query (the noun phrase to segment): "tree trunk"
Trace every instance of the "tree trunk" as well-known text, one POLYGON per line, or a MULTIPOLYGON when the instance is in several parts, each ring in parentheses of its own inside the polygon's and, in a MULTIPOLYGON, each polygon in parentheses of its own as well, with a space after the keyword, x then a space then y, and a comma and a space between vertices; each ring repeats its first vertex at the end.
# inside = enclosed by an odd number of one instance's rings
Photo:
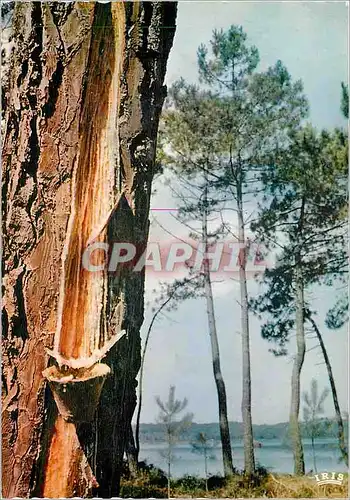
POLYGON ((90 242, 130 241, 144 248, 148 234, 148 217, 158 121, 165 94, 163 83, 167 59, 175 31, 176 4, 172 2, 52 3, 29 2, 17 4, 13 24, 15 46, 11 64, 9 91, 6 97, 6 127, 3 154, 4 295, 3 304, 3 419, 2 464, 4 497, 48 496, 53 497, 87 496, 99 482, 99 496, 117 496, 127 431, 135 406, 135 380, 140 364, 140 329, 143 319, 144 274, 128 271, 89 273, 82 266, 82 254, 90 242), (86 423, 87 416, 94 413, 88 387, 98 407, 94 423, 86 423), (106 353, 106 372, 93 363, 106 353), (102 382, 110 369, 112 373, 106 380, 99 400, 102 382), (43 370, 46 374, 52 389, 47 388, 43 370), (127 334, 115 343, 121 330, 127 334), (66 384, 60 379, 65 373, 68 377, 66 384))
POLYGON ((242 414, 244 437, 244 470, 247 475, 252 475, 255 470, 255 466, 254 445, 252 423, 251 402, 251 377, 250 354, 250 339, 249 324, 248 297, 246 273, 246 260, 247 258, 245 244, 245 230, 243 212, 242 186, 238 186, 237 192, 238 224, 238 236, 240 247, 239 271, 240 293, 241 321, 242 351, 242 414))
POLYGON ((308 319, 312 326, 315 332, 319 342, 325 362, 327 369, 330 384, 331 388, 335 411, 338 428, 338 436, 339 448, 344 461, 348 468, 348 453, 345 441, 345 437, 343 421, 340 408, 334 379, 331 365, 325 345, 320 331, 316 323, 309 313, 308 319))
POLYGON ((314 442, 314 435, 312 435, 312 444, 313 460, 314 468, 314 472, 317 473, 316 458, 314 442))
POLYGON ((172 454, 171 447, 171 437, 169 433, 168 438, 169 439, 168 446, 168 472, 167 476, 168 492, 168 497, 170 500, 171 496, 171 452, 172 454))
POLYGON ((138 468, 138 454, 135 443, 131 422, 130 421, 128 428, 127 438, 125 451, 127 459, 129 471, 132 477, 136 477, 137 476, 138 468))
POLYGON ((300 397, 300 377, 305 355, 305 343, 304 320, 304 289, 301 269, 299 264, 297 264, 295 274, 295 287, 296 319, 296 334, 297 350, 294 361, 291 383, 291 398, 290 421, 290 432, 293 450, 294 460, 294 471, 296 475, 305 475, 305 470, 304 455, 301 435, 299 423, 300 397))
MULTIPOLYGON (((209 332, 211 344, 213 372, 217 390, 219 413, 219 422, 222 447, 224 474, 227 477, 233 475, 232 451, 227 413, 227 402, 225 385, 223 377, 221 372, 219 347, 216 326, 212 288, 209 265, 208 260, 205 255, 203 260, 204 274, 204 284, 207 309, 209 332)), ((206 206, 203 211, 202 232, 203 241, 206 255, 208 248, 207 213, 206 206)), ((204 204, 206 205, 207 201, 207 197, 205 194, 204 204)))
POLYGON ((205 484, 206 492, 208 492, 208 475, 207 458, 207 451, 205 448, 204 452, 205 468, 205 484))

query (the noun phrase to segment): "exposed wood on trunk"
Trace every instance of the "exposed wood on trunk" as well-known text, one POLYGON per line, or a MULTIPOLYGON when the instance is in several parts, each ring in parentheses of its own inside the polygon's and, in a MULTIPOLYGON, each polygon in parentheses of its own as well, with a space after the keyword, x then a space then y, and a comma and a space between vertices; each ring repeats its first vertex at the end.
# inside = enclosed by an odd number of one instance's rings
POLYGON ((4 383, 2 464, 4 497, 36 495, 58 496, 87 495, 96 484, 87 462, 92 456, 101 496, 117 495, 120 467, 125 446, 125 428, 130 423, 135 403, 135 378, 140 364, 139 331, 143 318, 143 298, 144 274, 120 271, 112 275, 102 272, 92 276, 81 268, 81 257, 87 242, 93 238, 109 242, 124 238, 144 246, 148 236, 148 215, 158 121, 165 93, 163 82, 167 59, 174 35, 176 11, 176 3, 58 3, 17 3, 13 26, 15 43, 7 101, 5 143, 3 153, 3 201, 4 243, 3 378, 4 383), (127 334, 107 352, 106 364, 113 370, 103 389, 97 419, 91 427, 92 431, 82 433, 80 427, 46 411, 52 406, 52 393, 45 391, 43 372, 50 362, 47 348, 67 359, 87 360, 115 338, 122 328, 127 334), (72 465, 78 485, 65 481, 67 463, 72 465), (69 459, 58 460, 60 447, 69 448, 69 459), (53 491, 54 475, 62 479, 53 491))
POLYGON ((43 489, 43 496, 46 498, 57 498, 86 497, 90 492, 91 486, 98 486, 89 464, 83 452, 76 433, 76 429, 74 424, 66 421, 60 416, 58 416, 54 428, 47 460, 47 464, 45 474, 45 483, 43 489), (60 476, 57 475, 59 470, 60 476))
MULTIPOLYGON (((77 157, 72 174, 72 189, 71 206, 62 258, 62 268, 57 327, 54 346, 61 355, 67 358, 88 358, 104 343, 106 334, 106 318, 104 313, 107 275, 108 269, 95 273, 84 269, 82 257, 90 238, 109 216, 116 201, 116 190, 119 186, 118 171, 111 158, 116 158, 118 142, 116 125, 119 109, 121 89, 119 83, 121 75, 125 40, 123 34, 125 23, 124 7, 117 3, 110 10, 96 8, 84 86, 84 100, 82 106, 80 122, 80 141, 77 157)), ((100 241, 106 241, 106 228, 105 227, 96 238, 100 241)), ((119 319, 119 332, 122 319, 120 314, 119 319)))

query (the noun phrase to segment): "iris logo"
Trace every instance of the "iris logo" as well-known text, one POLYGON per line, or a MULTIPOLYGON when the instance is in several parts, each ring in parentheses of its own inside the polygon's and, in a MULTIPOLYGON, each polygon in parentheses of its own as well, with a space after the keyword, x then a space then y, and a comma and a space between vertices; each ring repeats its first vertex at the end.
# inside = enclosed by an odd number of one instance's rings
POLYGON ((318 485, 332 484, 337 485, 341 485, 343 481, 344 477, 344 474, 340 473, 332 472, 333 473, 328 473, 324 472, 326 473, 317 474, 314 476, 318 485))

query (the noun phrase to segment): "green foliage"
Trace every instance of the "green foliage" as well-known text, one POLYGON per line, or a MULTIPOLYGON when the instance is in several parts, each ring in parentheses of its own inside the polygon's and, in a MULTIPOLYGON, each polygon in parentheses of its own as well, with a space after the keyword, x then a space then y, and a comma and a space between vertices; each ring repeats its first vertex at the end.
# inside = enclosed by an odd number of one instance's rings
POLYGON ((8 18, 12 16, 15 4, 15 2, 14 1, 10 1, 5 3, 1 2, 1 14, 2 28, 3 30, 6 26, 3 25, 3 23, 8 22, 8 18))
MULTIPOLYGON (((189 85, 182 79, 176 82, 170 89, 167 108, 163 112, 161 142, 163 146, 162 157, 164 164, 174 173, 181 188, 176 194, 180 202, 179 218, 187 223, 198 220, 203 214, 203 192, 206 192, 206 211, 213 218, 220 217, 221 221, 212 232, 214 239, 229 233, 236 238, 225 209, 243 212, 245 203, 253 197, 261 198, 262 186, 266 187, 274 169, 281 161, 292 158, 291 145, 298 132, 302 119, 307 116, 308 108, 301 81, 294 82, 286 67, 279 61, 265 71, 258 72, 259 55, 257 48, 248 44, 246 33, 238 26, 232 26, 226 31, 214 31, 210 49, 202 45, 198 51, 199 74, 202 86, 189 85)), ((273 326, 266 328, 264 335, 269 336, 273 330, 273 326)), ((291 326, 287 323, 282 327, 287 332, 291 326)), ((286 301, 281 292, 280 300, 286 301)), ((203 283, 199 281, 197 291, 203 283)))
POLYGON ((211 475, 208 479, 208 486, 209 490, 213 490, 218 489, 224 487, 227 483, 227 482, 226 478, 219 475, 211 475))
POLYGON ((216 84, 231 91, 240 87, 246 76, 251 75, 256 68, 259 62, 259 54, 258 50, 255 46, 247 47, 247 36, 244 32, 242 26, 231 26, 227 32, 220 30, 214 30, 211 45, 212 53, 214 57, 208 61, 208 48, 204 45, 200 46, 197 53, 199 70, 201 81, 211 84, 216 84))
MULTIPOLYGON (((259 237, 277 256, 275 268, 266 270, 261 281, 265 292, 251 302, 251 308, 261 318, 266 317, 262 330, 263 337, 276 344, 277 349, 271 349, 277 355, 286 354, 286 344, 294 327, 295 306, 294 295, 295 271, 296 267, 301 269, 305 287, 323 282, 330 285, 336 281, 345 281, 347 274, 346 239, 347 235, 345 211, 347 204, 347 138, 343 131, 336 130, 332 133, 324 131, 318 134, 311 126, 307 126, 293 135, 293 141, 287 150, 281 152, 270 168, 265 170, 263 178, 265 195, 259 207, 259 215, 252 225, 252 229, 259 237)), ((305 303, 305 311, 309 306, 305 303)))
POLYGON ((193 414, 189 413, 183 415, 180 419, 176 419, 177 416, 184 411, 188 404, 188 400, 186 398, 182 401, 175 398, 175 386, 170 386, 168 399, 166 402, 162 402, 159 396, 156 397, 156 402, 160 410, 158 421, 163 425, 167 437, 170 441, 175 442, 184 430, 191 425, 193 414))
POLYGON ((220 203, 237 197, 237 189, 243 189, 247 196, 251 191, 249 187, 253 181, 258 182, 261 168, 269 157, 288 144, 290 131, 299 126, 300 120, 307 115, 307 104, 300 81, 294 82, 281 60, 263 72, 256 72, 259 59, 257 49, 248 45, 247 36, 241 27, 233 26, 226 32, 214 31, 210 55, 208 49, 202 45, 198 51, 198 63, 201 80, 206 85, 202 87, 187 84, 183 79, 176 82, 170 90, 167 107, 163 114, 161 143, 167 145, 163 152, 163 162, 174 170, 177 176, 186 175, 187 180, 198 179, 199 174, 206 172, 209 180, 209 199, 218 208, 220 203), (219 190, 222 194, 219 198, 215 192, 219 190))
POLYGON ((124 465, 120 488, 120 496, 126 498, 162 498, 166 497, 168 480, 164 472, 152 464, 148 464, 144 461, 138 463, 138 472, 136 477, 130 474, 127 462, 124 462, 124 465))
POLYGON ((208 458, 212 459, 214 458, 210 452, 212 451, 216 444, 214 439, 210 438, 209 439, 205 432, 199 432, 196 437, 196 439, 191 442, 192 449, 193 453, 198 453, 196 454, 204 455, 208 458))
POLYGON ((176 480, 174 480, 172 485, 178 492, 183 491, 184 493, 188 491, 194 492, 197 490, 204 490, 205 488, 205 481, 204 479, 189 475, 186 475, 176 480))
MULTIPOLYGON (((314 478, 304 477, 298 477, 280 474, 278 475, 267 474, 264 472, 258 479, 250 480, 247 477, 240 474, 236 474, 228 480, 220 476, 213 476, 209 478, 209 493, 204 490, 204 480, 193 476, 185 476, 173 482, 172 488, 173 498, 287 498, 319 498, 320 494, 320 487, 316 485, 314 478)), ((166 496, 166 489, 150 485, 147 481, 147 477, 130 484, 128 481, 122 480, 120 497, 127 498, 161 498, 166 496)), ((347 498, 347 475, 345 475, 343 486, 337 487, 325 488, 322 492, 322 496, 327 497, 347 498)))
POLYGON ((326 326, 331 329, 339 329, 348 321, 349 317, 349 301, 348 296, 345 292, 338 300, 334 306, 328 311, 326 318, 326 326))
POLYGON ((147 482, 143 482, 140 484, 134 480, 130 481, 122 481, 120 488, 120 497, 123 498, 166 498, 166 488, 162 488, 155 486, 150 486, 147 482))
POLYGON ((346 85, 343 81, 341 84, 341 91, 342 89, 341 98, 341 110, 345 118, 349 119, 349 100, 348 85, 346 85))
POLYGON ((330 392, 329 388, 324 388, 320 395, 318 393, 318 385, 316 379, 312 379, 310 393, 305 392, 304 390, 303 394, 304 408, 303 406, 304 421, 307 425, 308 432, 310 433, 310 436, 318 437, 325 424, 325 421, 318 418, 324 414, 324 409, 323 405, 330 392))
POLYGON ((205 487, 208 492, 208 469, 207 465, 208 459, 215 459, 215 455, 211 454, 210 453, 215 445, 214 439, 209 439, 205 433, 201 432, 197 435, 196 439, 191 444, 192 448, 192 452, 197 453, 203 455, 204 460, 205 482, 205 487))
MULTIPOLYGON (((259 54, 257 48, 249 44, 247 36, 241 26, 232 26, 226 31, 214 31, 210 47, 200 46, 197 53, 200 85, 191 85, 181 79, 172 86, 163 116, 160 140, 164 170, 170 170, 175 180, 172 186, 180 205, 179 219, 189 225, 194 237, 202 238, 196 222, 205 214, 212 218, 216 225, 212 232, 213 239, 229 233, 241 243, 246 243, 245 229, 249 219, 246 215, 247 203, 255 199, 259 204, 259 215, 250 228, 256 238, 261 240, 277 256, 277 266, 266 271, 261 281, 263 293, 249 305, 264 322, 261 335, 274 344, 273 352, 277 355, 287 354, 287 342, 295 326, 295 287, 297 274, 304 288, 323 283, 330 285, 338 281, 345 281, 347 273, 346 239, 348 140, 345 131, 339 130, 318 132, 303 122, 309 112, 301 81, 294 81, 283 63, 279 61, 264 71, 259 71, 259 54), (239 235, 231 228, 232 210, 239 216, 239 235)), ((305 312, 309 312, 310 306, 306 301, 302 306, 305 312)), ((199 279, 198 288, 203 284, 199 279)))
POLYGON ((160 409, 158 420, 162 425, 167 444, 167 449, 161 454, 167 459, 168 472, 167 476, 168 486, 168 497, 170 498, 171 490, 170 492, 171 482, 171 464, 174 459, 173 448, 175 444, 185 429, 187 429, 191 424, 194 414, 188 413, 179 418, 179 414, 183 412, 187 406, 188 402, 186 398, 182 401, 175 398, 175 386, 170 386, 169 392, 168 401, 162 402, 159 396, 156 397, 157 404, 160 409))

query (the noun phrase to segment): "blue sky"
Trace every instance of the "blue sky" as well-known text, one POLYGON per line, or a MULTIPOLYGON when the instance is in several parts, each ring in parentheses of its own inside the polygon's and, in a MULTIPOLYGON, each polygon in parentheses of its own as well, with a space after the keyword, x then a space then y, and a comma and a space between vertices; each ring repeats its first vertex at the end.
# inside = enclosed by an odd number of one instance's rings
MULTIPOLYGON (((345 126, 345 122, 340 113, 340 81, 347 81, 347 24, 348 8, 345 2, 223 2, 210 2, 180 2, 176 36, 169 60, 166 80, 168 85, 181 76, 194 83, 197 79, 196 50, 200 43, 208 43, 214 28, 227 28, 232 24, 242 25, 250 42, 258 47, 261 59, 260 70, 281 59, 295 79, 303 79, 305 92, 310 101, 311 121, 317 127, 345 126)), ((189 398, 189 410, 194 412, 196 422, 217 421, 217 399, 212 372, 205 304, 201 299, 183 304, 177 312, 168 313, 157 322, 152 333, 146 360, 142 418, 142 422, 155 422, 157 409, 154 399, 156 394, 165 399, 170 384, 176 385, 178 396, 189 398)), ((276 359, 268 351, 269 345, 261 339, 259 322, 252 317, 251 326, 253 417, 255 423, 272 423, 289 420, 290 381, 294 348, 293 337, 290 344, 290 357, 276 359)), ((241 420, 241 342, 239 328, 238 284, 231 280, 214 285, 214 294, 223 373, 228 397, 229 420, 241 420)), ((345 412, 347 404, 347 333, 345 328, 335 332, 326 331, 323 321, 325 312, 335 297, 335 290, 319 287, 307 293, 320 312, 320 324, 333 366, 341 407, 345 412)), ((318 378, 320 388, 328 384, 327 373, 318 348, 307 353, 302 378, 302 389, 308 391, 312 377, 318 378)), ((152 202, 153 207, 166 207, 175 203, 166 187, 158 183, 157 190, 152 202)), ((187 230, 176 224, 168 213, 153 212, 153 216, 177 235, 186 236, 187 230)), ((159 238, 170 239, 156 223, 152 223, 151 240, 159 238)), ((154 278, 147 277, 147 299, 153 301, 152 289, 158 284, 154 278)), ((329 417, 334 414, 330 396, 325 406, 329 417)), ((148 308, 142 333, 144 337, 150 319, 148 308)), ((258 286, 251 280, 248 285, 251 294, 255 294, 258 286)), ((313 340, 309 340, 308 349, 317 343, 313 340)))

